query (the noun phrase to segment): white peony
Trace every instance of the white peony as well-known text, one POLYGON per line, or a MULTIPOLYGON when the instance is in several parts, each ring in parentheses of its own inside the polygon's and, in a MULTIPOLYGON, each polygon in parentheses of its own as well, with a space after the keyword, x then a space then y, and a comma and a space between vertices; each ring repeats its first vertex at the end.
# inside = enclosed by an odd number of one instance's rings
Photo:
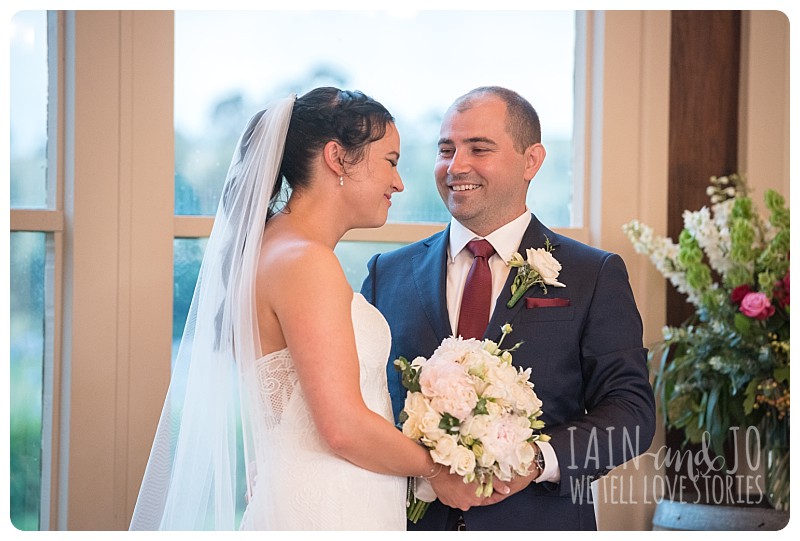
POLYGON ((425 366, 420 376, 419 382, 423 394, 430 399, 431 405, 438 412, 447 413, 460 420, 464 420, 471 413, 478 401, 478 396, 474 388, 471 378, 461 365, 453 362, 432 359, 425 366))
POLYGON ((509 480, 515 471, 526 467, 521 463, 519 448, 522 443, 527 445, 527 440, 532 436, 533 432, 526 418, 507 415, 498 419, 490 426, 487 434, 482 440, 484 450, 496 457, 501 475, 497 476, 504 480, 509 480))

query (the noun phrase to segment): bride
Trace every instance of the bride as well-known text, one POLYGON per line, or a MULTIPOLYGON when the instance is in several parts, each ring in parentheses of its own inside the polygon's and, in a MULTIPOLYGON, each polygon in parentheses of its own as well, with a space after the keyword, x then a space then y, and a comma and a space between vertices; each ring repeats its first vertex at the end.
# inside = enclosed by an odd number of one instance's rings
POLYGON ((434 477, 441 471, 424 448, 407 438, 393 426, 385 372, 391 339, 387 324, 379 312, 351 289, 332 249, 349 229, 383 225, 394 193, 404 190, 397 170, 400 137, 390 114, 380 103, 360 93, 320 87, 300 97, 281 100, 253 117, 242 135, 228 173, 156 435, 130 529, 405 530, 406 477, 434 477), (242 518, 237 516, 236 501, 244 492, 248 503, 242 518), (237 459, 237 437, 244 441, 244 460, 237 459), (245 486, 237 486, 237 468, 245 470, 245 486), (283 208, 278 204, 287 190, 292 192, 283 208))

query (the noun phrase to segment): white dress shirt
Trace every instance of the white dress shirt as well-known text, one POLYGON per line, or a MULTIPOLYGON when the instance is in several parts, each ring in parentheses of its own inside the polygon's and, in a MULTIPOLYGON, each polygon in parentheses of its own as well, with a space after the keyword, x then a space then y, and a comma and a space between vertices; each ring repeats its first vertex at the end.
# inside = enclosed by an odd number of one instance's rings
MULTIPOLYGON (((475 256, 465 247, 471 240, 484 238, 492 245, 496 252, 488 260, 492 276, 492 301, 490 311, 490 319, 498 298, 502 293, 511 268, 507 263, 511 258, 512 254, 520 249, 521 240, 531 221, 531 212, 526 208, 525 212, 517 218, 484 237, 478 236, 455 219, 451 220, 448 248, 446 293, 447 305, 451 328, 455 334, 457 327, 464 285, 475 256)), ((561 479, 555 453, 548 442, 537 443, 545 458, 545 468, 541 475, 537 478, 536 482, 548 481, 557 482, 561 479)), ((510 296, 510 290, 505 293, 510 296)))

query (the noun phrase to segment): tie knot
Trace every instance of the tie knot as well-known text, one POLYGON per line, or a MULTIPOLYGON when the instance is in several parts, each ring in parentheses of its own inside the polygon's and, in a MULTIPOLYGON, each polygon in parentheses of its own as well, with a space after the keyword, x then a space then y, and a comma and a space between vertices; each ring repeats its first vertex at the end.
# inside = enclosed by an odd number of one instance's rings
POLYGON ((494 248, 487 240, 483 239, 471 240, 467 245, 468 250, 476 257, 482 257, 488 260, 495 252, 494 248))

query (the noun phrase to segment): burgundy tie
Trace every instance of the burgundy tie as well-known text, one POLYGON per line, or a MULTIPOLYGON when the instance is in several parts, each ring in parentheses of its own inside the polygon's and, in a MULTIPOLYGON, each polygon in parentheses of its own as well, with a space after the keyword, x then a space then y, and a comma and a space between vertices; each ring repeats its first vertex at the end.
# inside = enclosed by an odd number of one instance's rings
POLYGON ((473 338, 482 339, 488 325, 492 294, 492 280, 491 271, 488 264, 488 259, 496 252, 491 244, 484 239, 470 241, 467 245, 467 249, 474 255, 474 260, 466 280, 462 300, 458 324, 458 334, 464 338, 473 338))

